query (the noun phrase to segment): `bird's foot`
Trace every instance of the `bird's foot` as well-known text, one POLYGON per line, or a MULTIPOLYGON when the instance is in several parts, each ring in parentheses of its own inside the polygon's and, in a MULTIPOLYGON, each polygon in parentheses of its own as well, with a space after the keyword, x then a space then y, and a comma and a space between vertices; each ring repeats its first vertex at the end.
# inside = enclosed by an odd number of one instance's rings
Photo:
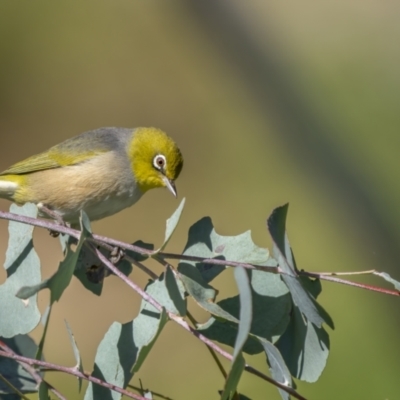
MULTIPOLYGON (((37 206, 40 212, 55 220, 56 223, 61 226, 68 227, 70 226, 62 219, 62 218, 61 214, 51 209, 42 203, 38 203, 37 206)), ((60 233, 56 231, 50 229, 49 232, 51 237, 57 237, 61 234, 60 233)))

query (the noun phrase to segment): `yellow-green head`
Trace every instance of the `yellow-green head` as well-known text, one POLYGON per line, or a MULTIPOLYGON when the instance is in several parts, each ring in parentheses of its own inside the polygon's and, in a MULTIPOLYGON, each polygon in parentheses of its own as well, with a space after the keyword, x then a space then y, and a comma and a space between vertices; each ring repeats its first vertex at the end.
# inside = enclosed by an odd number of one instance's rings
POLYGON ((154 128, 137 128, 134 132, 133 139, 129 147, 129 157, 132 163, 132 170, 136 181, 141 191, 144 192, 151 189, 161 187, 166 187, 176 196, 176 190, 174 182, 178 177, 183 167, 183 158, 181 153, 174 141, 161 130, 154 128))

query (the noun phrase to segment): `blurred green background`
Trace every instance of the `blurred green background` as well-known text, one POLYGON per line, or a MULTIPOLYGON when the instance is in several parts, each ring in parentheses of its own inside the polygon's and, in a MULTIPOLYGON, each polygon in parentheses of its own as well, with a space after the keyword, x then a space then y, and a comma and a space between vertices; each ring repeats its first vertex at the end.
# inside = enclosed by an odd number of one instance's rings
MULTIPOLYGON (((0 169, 78 133, 102 126, 154 126, 164 129, 178 142, 185 157, 185 168, 177 183, 179 195, 187 199, 185 211, 168 251, 182 252, 189 226, 205 215, 211 216, 219 234, 235 235, 251 228, 254 241, 260 246, 270 246, 265 226, 266 218, 274 207, 290 201, 288 230, 299 268, 314 271, 360 271, 374 268, 388 272, 399 280, 400 199, 399 170, 400 129, 400 46, 400 3, 385 1, 307 1, 302 2, 197 0, 177 1, 5 1, 0 2, 0 169)), ((398 341, 399 299, 325 282, 320 300, 336 322, 336 331, 330 331, 331 353, 324 373, 316 384, 299 383, 298 391, 309 399, 399 399, 398 381, 400 352, 398 341)), ((112 276, 106 282, 102 297, 95 297, 74 280, 53 312, 45 353, 47 360, 71 366, 74 361, 63 319, 68 321, 82 350, 85 370, 91 370, 96 347, 112 321, 127 322, 136 316, 140 299, 120 281, 112 276)), ((224 383, 204 346, 170 322, 134 382, 141 378, 143 386, 175 399, 216 399, 224 383)), ((160 245, 166 220, 179 204, 166 190, 151 191, 134 207, 93 225, 96 232, 130 242, 140 239, 160 245)), ((57 266, 61 253, 47 232, 36 231, 36 240, 46 278, 57 266)), ((253 399, 279 399, 276 389, 245 373, 239 390, 253 399)), ((68 398, 76 398, 76 379, 53 373, 47 376, 68 398)), ((233 280, 226 274, 215 282, 222 298, 235 292, 233 280)), ((266 372, 264 356, 248 357, 250 363, 266 372)), ((7 242, 7 223, 0 224, 2 254, 7 242)), ((144 285, 148 279, 136 270, 130 277, 144 285)), ((42 311, 48 303, 48 292, 39 296, 42 311)), ((363 282, 386 285, 379 281, 364 277, 363 282)), ((41 326, 32 334, 36 340, 41 336, 41 326)), ((207 315, 196 311, 195 316, 204 321, 207 315)), ((8 208, 7 202, 0 202, 2 211, 8 208)))

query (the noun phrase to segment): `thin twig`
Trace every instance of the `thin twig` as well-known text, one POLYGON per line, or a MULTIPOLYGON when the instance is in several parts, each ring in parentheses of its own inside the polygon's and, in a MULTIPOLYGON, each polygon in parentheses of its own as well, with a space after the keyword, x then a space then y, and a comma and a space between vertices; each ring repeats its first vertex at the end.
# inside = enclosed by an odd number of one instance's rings
POLYGON ((356 275, 360 275, 375 274, 377 271, 374 269, 370 270, 361 271, 343 272, 312 272, 321 276, 343 276, 356 275))
MULTIPOLYGON (((227 260, 204 258, 193 256, 175 254, 160 252, 158 253, 151 250, 100 235, 94 234, 88 240, 99 245, 99 242, 107 243, 110 245, 151 257, 157 255, 163 258, 167 258, 197 262, 208 264, 237 267, 235 266, 240 266, 247 269, 255 269, 277 274, 285 273, 277 266, 264 266, 260 265, 227 260)), ((80 231, 69 227, 60 225, 50 221, 29 217, 7 212, 0 211, 0 219, 6 219, 44 228, 49 230, 69 235, 79 240, 80 231)))
POLYGON ((328 281, 346 285, 356 287, 367 290, 386 294, 396 296, 400 296, 400 292, 396 290, 385 289, 380 287, 369 285, 349 281, 331 276, 327 276, 305 271, 301 271, 300 274, 301 275, 328 281))
MULTIPOLYGON (((115 385, 110 384, 88 374, 83 373, 76 369, 59 365, 44 361, 40 360, 32 359, 27 357, 21 356, 15 353, 10 353, 6 351, 0 350, 0 356, 12 359, 29 365, 30 366, 34 366, 34 365, 57 371, 66 373, 91 382, 99 385, 127 396, 127 397, 132 398, 138 400, 147 400, 143 397, 135 394, 115 385)), ((64 397, 61 398, 65 399, 64 397)))

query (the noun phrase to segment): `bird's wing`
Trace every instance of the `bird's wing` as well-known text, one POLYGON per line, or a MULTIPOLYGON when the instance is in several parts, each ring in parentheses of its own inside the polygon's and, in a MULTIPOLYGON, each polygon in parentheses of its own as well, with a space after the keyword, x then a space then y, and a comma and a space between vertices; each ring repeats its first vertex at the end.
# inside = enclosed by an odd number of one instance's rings
POLYGON ((42 170, 56 168, 60 167, 59 163, 54 159, 50 158, 47 153, 42 153, 30 157, 11 166, 0 174, 1 175, 15 175, 28 173, 42 170))
POLYGON ((69 139, 51 148, 47 151, 30 157, 11 166, 4 171, 0 173, 0 176, 9 175, 17 175, 31 173, 43 170, 52 169, 79 164, 106 152, 114 150, 118 136, 112 136, 121 133, 126 133, 132 130, 121 128, 102 128, 97 130, 91 131, 69 139))

